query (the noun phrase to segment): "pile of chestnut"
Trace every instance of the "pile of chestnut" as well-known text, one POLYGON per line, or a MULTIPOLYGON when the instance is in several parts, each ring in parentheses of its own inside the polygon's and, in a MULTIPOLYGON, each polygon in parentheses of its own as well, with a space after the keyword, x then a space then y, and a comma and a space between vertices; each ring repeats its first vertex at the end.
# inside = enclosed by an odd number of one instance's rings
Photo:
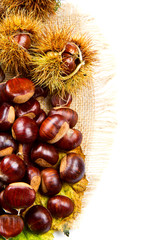
POLYGON ((47 115, 41 108, 37 98, 48 96, 48 90, 40 87, 35 87, 33 83, 28 79, 24 78, 14 78, 0 84, 0 216, 0 235, 7 239, 18 235, 24 229, 24 224, 32 231, 36 233, 44 233, 50 230, 52 223, 52 217, 57 218, 64 218, 70 215, 74 209, 74 203, 70 198, 61 195, 57 195, 60 191, 64 182, 71 184, 78 182, 83 178, 85 171, 85 165, 82 157, 73 151, 69 152, 79 146, 82 141, 82 135, 80 131, 73 128, 76 124, 78 120, 78 116, 76 112, 69 107, 73 98, 70 94, 66 94, 64 98, 61 98, 57 95, 52 95, 50 99, 53 107, 47 115), (49 197, 47 208, 40 205, 34 205, 37 190, 49 197), (59 152, 66 152, 66 153, 59 163, 59 152))

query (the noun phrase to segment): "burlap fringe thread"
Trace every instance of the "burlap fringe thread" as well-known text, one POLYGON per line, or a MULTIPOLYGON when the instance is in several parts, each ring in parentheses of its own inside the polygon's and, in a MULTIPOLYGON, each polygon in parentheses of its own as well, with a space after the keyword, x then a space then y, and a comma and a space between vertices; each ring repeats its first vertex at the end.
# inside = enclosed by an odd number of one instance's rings
MULTIPOLYGON (((114 82, 115 68, 114 59, 110 47, 106 42, 106 41, 98 28, 94 19, 79 12, 77 8, 70 4, 64 4, 59 10, 56 15, 56 20, 54 17, 53 21, 57 21, 58 23, 63 25, 64 21, 71 25, 76 22, 77 29, 74 31, 89 33, 93 40, 96 50, 98 50, 98 63, 95 68, 94 74, 94 78, 89 88, 84 88, 75 94, 71 107, 77 111, 79 116, 79 120, 76 128, 82 131, 83 137, 82 149, 86 157, 86 173, 89 183, 84 198, 82 212, 83 213, 88 202, 102 174, 103 170, 106 166, 111 154, 112 146, 114 137, 114 133, 117 125, 115 109, 115 91, 116 93, 114 82)), ((79 221, 77 220, 74 225, 77 227, 79 221)))

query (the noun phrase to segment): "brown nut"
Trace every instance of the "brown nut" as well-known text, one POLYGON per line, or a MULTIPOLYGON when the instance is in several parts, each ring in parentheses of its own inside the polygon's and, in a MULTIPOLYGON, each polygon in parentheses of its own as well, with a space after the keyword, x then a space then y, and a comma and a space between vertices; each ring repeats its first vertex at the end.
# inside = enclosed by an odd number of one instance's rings
POLYGON ((32 161, 39 165, 39 166, 46 167, 51 167, 56 164, 59 158, 59 156, 58 152, 55 148, 55 147, 49 144, 45 143, 43 143, 39 142, 34 145, 31 152, 31 157, 32 161))
POLYGON ((70 54, 70 55, 74 55, 78 56, 79 52, 76 44, 72 42, 68 42, 65 47, 65 48, 64 52, 70 54))
POLYGON ((35 191, 29 184, 22 182, 14 182, 16 183, 12 183, 7 186, 4 191, 4 198, 7 203, 10 207, 14 209, 19 210, 27 208, 33 204, 35 200, 36 194, 35 195, 35 191))
POLYGON ((14 107, 7 103, 3 103, 0 107, 0 131, 5 131, 9 130, 15 120, 15 111, 14 107))
POLYGON ((62 138, 57 142, 55 144, 56 147, 61 149, 65 151, 69 151, 74 149, 79 146, 80 146, 80 145, 82 141, 82 134, 79 130, 75 129, 69 129, 67 133, 65 134, 63 138, 62 138))
POLYGON ((16 142, 9 133, 2 133, 1 131, 0 136, 0 157, 1 157, 12 154, 12 153, 16 151, 17 147, 17 143, 16 142))
POLYGON ((72 95, 66 92, 65 92, 63 97, 58 95, 56 92, 54 92, 51 98, 51 103, 53 107, 69 107, 72 101, 72 95))
POLYGON ((27 169, 27 179, 30 186, 31 184, 31 186, 35 191, 36 192, 38 191, 41 181, 41 174, 39 169, 33 166, 28 166, 27 169))
POLYGON ((18 155, 12 154, 11 155, 5 156, 0 163, 0 178, 3 182, 10 183, 17 182, 22 180, 25 174, 26 170, 26 166, 22 159, 17 156, 18 155))
POLYGON ((46 112, 45 114, 44 110, 40 109, 39 113, 34 119, 38 126, 40 126, 42 123, 46 118, 46 112))
POLYGON ((24 227, 24 223, 21 217, 14 215, 3 215, 1 216, 0 217, 0 235, 4 237, 5 239, 9 239, 10 238, 15 237, 21 233, 24 227))
POLYGON ((20 143, 18 147, 18 151, 17 155, 23 160, 26 165, 31 165, 30 156, 30 154, 33 143, 27 143, 29 144, 24 143, 21 143, 21 145, 20 143))
POLYGON ((83 158, 79 155, 75 153, 69 153, 61 160, 60 167, 60 178, 64 181, 70 183, 75 183, 79 181, 83 178, 85 171, 85 166, 83 158))
POLYGON ((68 121, 70 128, 73 128, 76 124, 78 120, 78 116, 77 112, 69 108, 53 108, 53 110, 52 108, 48 114, 48 116, 51 116, 57 114, 62 115, 60 116, 66 117, 64 118, 68 121))
POLYGON ((59 193, 62 187, 62 186, 58 172, 55 169, 51 168, 47 168, 43 170, 42 169, 41 176, 42 180, 41 183, 41 188, 43 193, 48 196, 53 196, 59 193))
POLYGON ((13 209, 9 206, 4 198, 4 189, 0 194, 0 206, 1 206, 5 213, 11 214, 15 214, 16 215, 18 213, 16 209, 13 209))
POLYGON ((69 198, 65 196, 59 195, 53 197, 48 200, 47 207, 50 212, 54 218, 63 218, 67 217, 72 213, 74 209, 74 205, 73 201, 69 198))
POLYGON ((17 140, 22 143, 30 143, 35 141, 38 136, 38 127, 35 121, 26 116, 22 116, 17 119, 16 120, 13 125, 12 128, 12 134, 13 138, 17 140))
POLYGON ((15 41, 16 42, 22 47, 26 49, 29 49, 31 45, 31 39, 29 35, 29 34, 24 33, 20 33, 16 35, 13 37, 14 42, 15 41))
POLYGON ((9 102, 9 100, 6 94, 5 95, 5 90, 6 84, 7 83, 4 82, 0 83, 0 103, 9 102))
POLYGON ((36 99, 32 98, 30 99, 26 102, 22 104, 19 104, 15 105, 16 114, 16 118, 17 117, 27 116, 33 119, 34 118, 39 114, 40 110, 40 104, 36 99))
POLYGON ((11 79, 6 82, 5 91, 6 95, 10 101, 20 104, 28 101, 34 94, 35 89, 34 85, 31 80, 24 78, 14 78, 12 79, 11 79))
POLYGON ((69 54, 64 52, 62 55, 62 65, 61 63, 62 73, 61 72, 62 76, 70 75, 76 68, 77 67, 76 62, 74 57, 69 54))
POLYGON ((65 135, 69 128, 69 125, 67 121, 63 116, 57 114, 46 118, 43 122, 40 127, 39 133, 40 137, 43 141, 47 141, 49 143, 54 143, 58 141, 65 135))
POLYGON ((47 97, 48 93, 48 88, 43 88, 39 86, 36 86, 35 88, 35 92, 33 96, 33 97, 37 99, 38 97, 38 99, 42 97, 45 98, 47 97))

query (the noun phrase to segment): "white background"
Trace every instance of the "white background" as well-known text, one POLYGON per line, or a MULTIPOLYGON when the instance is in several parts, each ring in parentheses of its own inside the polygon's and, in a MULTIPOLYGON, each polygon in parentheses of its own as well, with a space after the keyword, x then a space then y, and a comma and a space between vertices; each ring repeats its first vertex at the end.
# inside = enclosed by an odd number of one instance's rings
MULTIPOLYGON (((112 155, 107 168, 105 169, 100 182, 91 200, 81 221, 80 228, 71 232, 69 239, 74 240, 90 239, 95 240, 99 239, 104 240, 160 240, 160 113, 160 35, 160 20, 159 1, 127 0, 71 0, 87 12, 94 16, 106 38, 107 42, 111 45, 116 60, 117 68, 116 80, 118 89, 117 104, 117 110, 118 126, 113 149, 112 155)), ((68 239, 61 235, 56 239, 68 239)))

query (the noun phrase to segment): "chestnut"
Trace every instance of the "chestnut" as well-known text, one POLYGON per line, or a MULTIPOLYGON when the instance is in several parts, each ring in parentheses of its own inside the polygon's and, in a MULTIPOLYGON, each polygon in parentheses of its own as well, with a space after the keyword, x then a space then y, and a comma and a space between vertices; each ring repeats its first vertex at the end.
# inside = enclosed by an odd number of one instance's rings
POLYGON ((69 153, 61 160, 60 167, 60 178, 64 181, 68 183, 75 183, 79 181, 83 178, 85 171, 85 166, 83 158, 79 155, 75 153, 69 153))
POLYGON ((3 103, 0 107, 0 131, 5 131, 9 130, 15 120, 15 111, 14 107, 7 103, 3 103))
POLYGON ((28 101, 34 94, 35 89, 34 85, 32 81, 26 78, 14 78, 7 81, 5 87, 5 91, 6 95, 10 101, 20 104, 28 101))
POLYGON ((67 217, 72 213, 74 209, 74 205, 73 201, 69 198, 65 196, 60 195, 56 195, 58 196, 55 196, 49 199, 47 205, 48 210, 49 210, 53 217, 58 218, 63 218, 67 217))
POLYGON ((26 116, 22 116, 17 119, 16 120, 13 125, 12 128, 12 134, 13 138, 19 141, 19 142, 26 143, 30 143, 35 141, 38 136, 38 127, 35 121, 26 116))
POLYGON ((72 42, 68 42, 65 47, 65 48, 64 52, 67 53, 71 55, 76 55, 78 57, 79 52, 78 49, 77 45, 76 44, 72 42))
POLYGON ((0 235, 4 237, 5 239, 9 239, 10 238, 15 237, 21 233, 24 227, 24 223, 21 217, 14 215, 1 215, 0 218, 0 235))
POLYGON ((61 115, 68 121, 70 128, 73 128, 76 124, 78 120, 78 116, 77 112, 69 108, 64 108, 65 107, 61 108, 55 108, 51 109, 49 113, 48 112, 48 116, 51 116, 57 114, 61 115))
POLYGON ((72 101, 72 95, 67 92, 64 93, 64 96, 60 96, 55 92, 54 92, 51 98, 51 103, 53 107, 69 107, 72 101))
POLYGON ((56 147, 62 149, 60 150, 68 151, 72 150, 79 146, 80 146, 80 145, 82 141, 82 134, 79 130, 75 129, 69 129, 67 133, 57 142, 55 144, 56 147))
POLYGON ((27 169, 27 179, 30 186, 31 184, 31 186, 35 191, 36 192, 38 191, 41 181, 41 174, 39 169, 33 166, 28 166, 27 169))
POLYGON ((29 35, 29 34, 24 33, 20 33, 16 35, 13 37, 13 40, 18 43, 18 45, 19 45, 24 48, 27 49, 29 49, 31 45, 31 39, 29 35))
POLYGON ((26 212, 25 217, 25 221, 29 229, 35 233, 40 234, 48 232, 50 230, 52 223, 52 218, 50 212, 44 207, 40 205, 34 205, 26 212))
POLYGON ((5 78, 5 74, 0 65, 0 82, 3 82, 5 78))
POLYGON ((41 176, 41 186, 42 192, 48 196, 52 196, 58 194, 60 191, 62 187, 62 186, 59 175, 57 171, 58 170, 56 170, 52 168, 47 168, 43 170, 42 169, 41 176))
POLYGON ((12 154, 11 155, 5 156, 1 162, 0 163, 0 178, 3 182, 8 183, 16 182, 21 181, 25 174, 26 168, 25 164, 22 159, 17 156, 18 155, 12 154))
POLYGON ((34 119, 37 125, 40 126, 42 123, 46 118, 46 112, 45 114, 44 110, 40 109, 39 113, 34 119))
POLYGON ((6 84, 7 83, 3 82, 1 83, 0 84, 0 103, 9 102, 9 100, 5 93, 5 90, 6 84))
POLYGON ((76 68, 77 67, 76 64, 75 58, 69 54, 64 52, 63 54, 62 52, 62 62, 61 66, 62 70, 62 76, 70 75, 76 68))
POLYGON ((0 157, 1 157, 11 154, 16 151, 17 147, 17 143, 16 142, 9 133, 2 133, 1 131, 0 136, 0 157))
POLYGON ((42 98, 40 97, 46 98, 48 94, 48 90, 49 92, 48 88, 43 88, 39 86, 36 86, 35 88, 35 92, 33 96, 33 97, 37 99, 42 98))
POLYGON ((15 106, 16 116, 16 117, 27 116, 33 119, 34 118, 39 114, 40 108, 40 104, 36 99, 32 98, 30 99, 26 102, 22 104, 18 104, 15 106))
POLYGON ((9 206, 4 198, 4 189, 0 194, 0 205, 4 211, 4 212, 9 214, 13 214, 17 215, 17 213, 18 213, 16 209, 14 209, 9 206))
POLYGON ((14 182, 16 183, 12 183, 7 186, 4 191, 4 198, 8 205, 12 208, 21 211, 19 210, 27 208, 29 207, 34 203, 35 199, 36 196, 35 191, 29 184, 22 182, 14 182))
POLYGON ((63 116, 56 114, 46 118, 43 122, 40 127, 39 133, 40 137, 43 141, 47 141, 49 143, 54 143, 58 141, 65 135, 69 128, 69 125, 67 121, 63 116))
POLYGON ((51 167, 51 166, 56 164, 59 158, 59 156, 58 152, 55 148, 55 147, 51 145, 46 143, 43 143, 39 142, 41 143, 36 143, 33 147, 31 153, 31 160, 37 164, 43 167, 51 167))
POLYGON ((23 160, 26 165, 31 165, 30 156, 30 154, 33 143, 21 143, 20 145, 19 143, 18 151, 17 155, 23 160))

